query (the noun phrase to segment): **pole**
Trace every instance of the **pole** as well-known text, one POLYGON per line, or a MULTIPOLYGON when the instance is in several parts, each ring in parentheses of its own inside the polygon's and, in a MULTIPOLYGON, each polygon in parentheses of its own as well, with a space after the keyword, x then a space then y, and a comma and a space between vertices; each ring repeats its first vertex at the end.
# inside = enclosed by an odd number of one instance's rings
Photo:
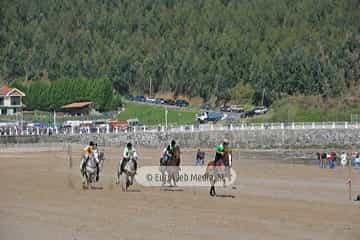
POLYGON ((352 157, 350 157, 348 164, 348 179, 349 195, 349 199, 351 202, 352 198, 352 157))
POLYGON ((72 166, 72 157, 71 150, 72 152, 71 145, 69 142, 67 149, 67 152, 69 164, 69 167, 71 170, 72 166))
POLYGON ((264 106, 264 100, 265 88, 263 89, 262 98, 262 106, 264 106))
POLYGON ((165 109, 165 128, 167 132, 168 126, 168 121, 167 117, 168 113, 167 106, 165 109))
POLYGON ((53 120, 54 130, 56 127, 56 112, 54 108, 53 115, 53 120))
POLYGON ((24 116, 23 109, 21 109, 21 121, 20 119, 21 123, 21 131, 23 131, 24 123, 24 118, 23 114, 24 116))
POLYGON ((152 78, 150 75, 150 83, 149 96, 151 99, 152 95, 152 78))

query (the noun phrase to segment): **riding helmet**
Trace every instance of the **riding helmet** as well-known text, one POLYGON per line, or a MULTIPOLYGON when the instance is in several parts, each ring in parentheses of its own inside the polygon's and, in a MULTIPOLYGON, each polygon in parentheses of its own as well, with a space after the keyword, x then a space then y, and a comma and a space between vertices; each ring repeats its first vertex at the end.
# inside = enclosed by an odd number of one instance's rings
POLYGON ((172 140, 171 143, 172 146, 175 146, 176 144, 175 140, 172 140))
POLYGON ((89 145, 92 146, 94 145, 94 142, 92 141, 90 141, 89 145))
POLYGON ((128 144, 127 142, 127 148, 131 148, 132 146, 133 145, 129 142, 128 144))

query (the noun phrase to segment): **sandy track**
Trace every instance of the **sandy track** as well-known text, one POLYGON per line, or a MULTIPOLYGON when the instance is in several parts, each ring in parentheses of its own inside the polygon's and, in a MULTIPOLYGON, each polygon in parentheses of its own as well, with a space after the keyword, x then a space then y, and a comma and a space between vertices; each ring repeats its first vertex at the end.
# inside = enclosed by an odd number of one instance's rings
MULTIPOLYGON (((101 182, 102 190, 85 190, 81 188, 78 166, 79 160, 78 153, 74 152, 74 166, 69 170, 65 155, 60 151, 2 152, 0 156, 0 182, 2 182, 0 200, 0 240, 27 239, 325 239, 360 239, 360 203, 348 201, 346 181, 347 169, 338 168, 334 170, 320 169, 311 165, 297 165, 282 163, 281 156, 271 153, 242 152, 236 151, 234 167, 238 175, 236 183, 237 189, 221 188, 217 190, 218 194, 235 196, 234 198, 226 197, 210 198, 206 188, 184 188, 179 191, 165 191, 158 188, 146 188, 138 185, 134 187, 135 192, 122 193, 119 186, 114 184, 115 169, 120 153, 120 149, 106 149, 107 160, 101 182)), ((141 157, 140 165, 157 165, 159 154, 157 149, 138 149, 141 157)), ((183 164, 193 164, 194 150, 185 150, 183 156, 183 164)), ((353 171, 354 192, 360 193, 360 172, 353 171)))

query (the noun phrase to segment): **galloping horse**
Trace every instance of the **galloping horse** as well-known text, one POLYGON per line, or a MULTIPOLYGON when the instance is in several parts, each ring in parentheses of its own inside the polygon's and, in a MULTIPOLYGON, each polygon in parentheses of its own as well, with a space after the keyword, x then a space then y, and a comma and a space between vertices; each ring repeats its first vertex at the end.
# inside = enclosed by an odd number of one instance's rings
POLYGON ((212 196, 216 196, 215 185, 217 181, 222 181, 225 188, 226 180, 226 178, 228 178, 230 182, 231 178, 230 170, 232 162, 232 158, 231 151, 225 151, 224 154, 222 161, 220 160, 215 163, 215 161, 210 161, 207 166, 205 174, 209 179, 211 187, 210 188, 210 194, 212 196))
POLYGON ((136 172, 135 165, 135 161, 137 161, 137 158, 133 155, 131 155, 129 159, 126 163, 123 170, 122 174, 120 174, 121 167, 121 163, 120 161, 118 166, 117 173, 117 178, 116 182, 117 184, 121 182, 122 190, 125 192, 127 192, 128 187, 132 185, 134 181, 134 179, 136 172))
POLYGON ((160 160, 160 170, 162 174, 162 181, 164 186, 166 182, 166 178, 165 171, 168 175, 168 182, 172 187, 172 183, 173 181, 175 187, 178 180, 180 169, 180 161, 181 163, 180 154, 180 150, 179 146, 175 146, 174 152, 172 156, 169 160, 165 161, 162 157, 160 160))
POLYGON ((99 152, 92 152, 87 160, 83 157, 80 166, 81 175, 82 177, 83 187, 89 188, 90 187, 92 188, 93 183, 97 182, 99 179, 99 174, 103 167, 103 163, 105 159, 104 157, 104 153, 103 152, 97 153, 99 152), (83 169, 82 167, 85 163, 85 167, 83 169))

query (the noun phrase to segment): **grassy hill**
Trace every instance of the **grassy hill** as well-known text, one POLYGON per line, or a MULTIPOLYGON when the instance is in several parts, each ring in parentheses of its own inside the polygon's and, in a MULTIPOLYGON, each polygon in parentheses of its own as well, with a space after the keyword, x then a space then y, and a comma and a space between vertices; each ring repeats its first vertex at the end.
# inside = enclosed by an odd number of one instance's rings
POLYGON ((249 119, 250 122, 280 122, 284 121, 295 122, 311 122, 346 121, 356 121, 356 116, 360 122, 360 98, 354 95, 350 95, 340 98, 326 99, 316 96, 296 96, 286 97, 274 103, 271 107, 271 109, 268 114, 262 116, 258 116, 255 118, 249 119))
MULTIPOLYGON (((128 102, 124 103, 125 111, 119 114, 118 120, 126 120, 132 118, 138 118, 140 122, 146 125, 155 125, 160 124, 165 125, 165 115, 166 107, 162 106, 151 105, 139 103, 128 102)), ((181 124, 194 123, 197 111, 193 110, 183 109, 178 108, 168 107, 168 124, 181 124)))

